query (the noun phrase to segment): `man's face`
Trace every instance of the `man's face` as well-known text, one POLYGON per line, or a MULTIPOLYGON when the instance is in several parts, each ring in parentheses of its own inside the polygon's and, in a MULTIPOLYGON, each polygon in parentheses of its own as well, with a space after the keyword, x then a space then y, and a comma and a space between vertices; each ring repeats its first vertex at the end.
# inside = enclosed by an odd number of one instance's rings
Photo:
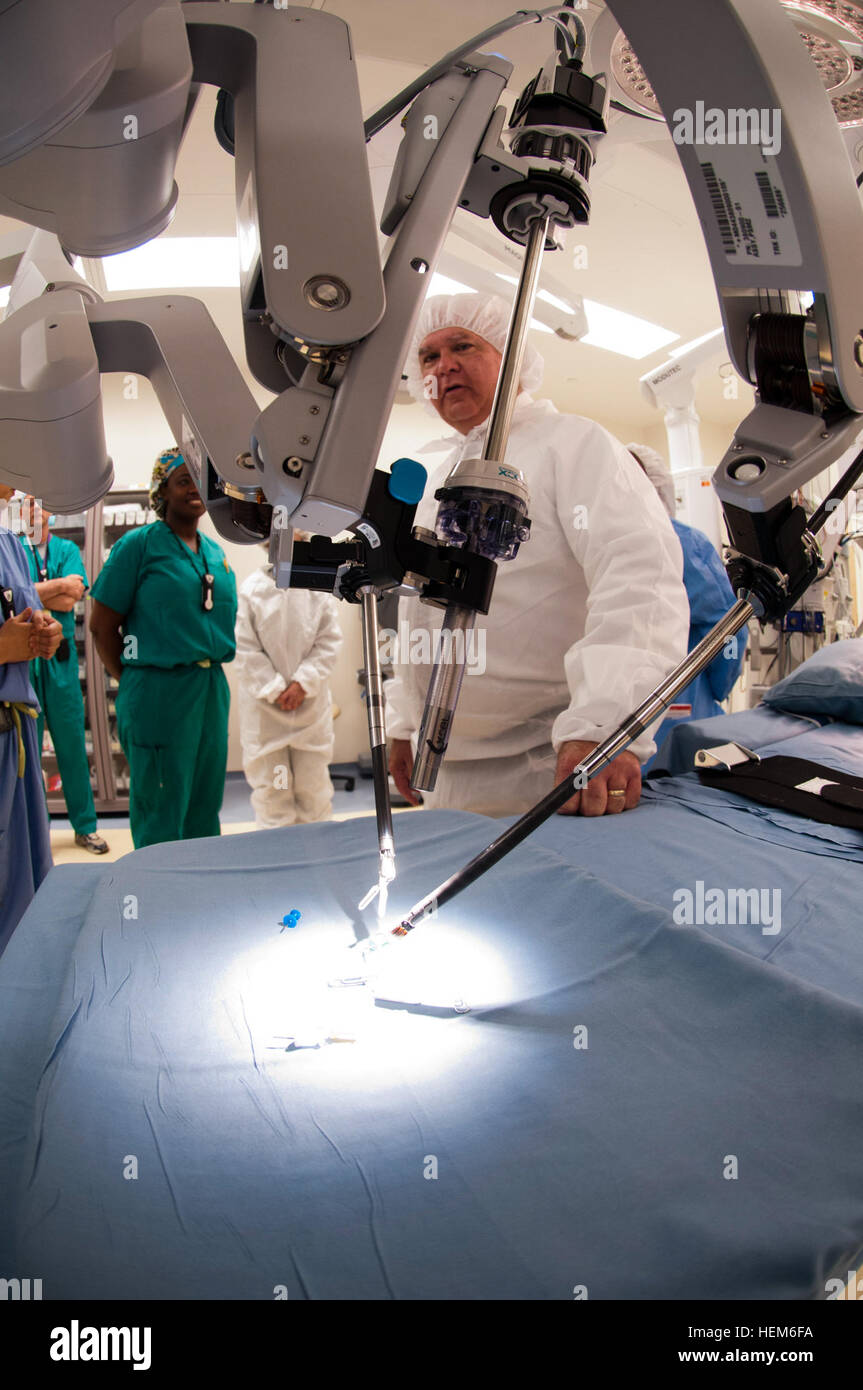
POLYGON ((500 353, 485 340, 469 330, 457 327, 439 329, 425 337, 419 348, 419 363, 427 397, 444 420, 464 435, 489 417, 502 359, 500 353))
POLYGON ((36 544, 40 544, 48 534, 51 513, 43 509, 36 497, 29 495, 24 498, 21 507, 22 518, 26 534, 36 544))

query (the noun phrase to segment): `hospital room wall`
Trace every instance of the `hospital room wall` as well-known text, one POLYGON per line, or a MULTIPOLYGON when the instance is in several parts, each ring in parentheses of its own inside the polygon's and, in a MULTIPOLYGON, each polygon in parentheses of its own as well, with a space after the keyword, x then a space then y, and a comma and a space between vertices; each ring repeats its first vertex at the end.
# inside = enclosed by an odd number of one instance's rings
MULTIPOLYGON (((103 379, 106 432, 109 453, 114 461, 116 487, 147 488, 155 456, 171 442, 170 432, 151 387, 145 379, 135 379, 133 392, 126 377, 112 376, 103 379)), ((332 696, 340 712, 335 724, 335 762, 352 762, 367 743, 366 717, 356 673, 362 664, 361 626, 358 607, 340 602, 339 613, 344 639, 331 683, 332 696)), ((379 456, 380 465, 388 468, 393 460, 446 433, 441 421, 418 405, 394 407, 379 456)), ((622 440, 645 442, 666 455, 665 431, 659 414, 649 427, 624 417, 599 421, 622 440)), ((208 517, 201 526, 224 546, 239 584, 263 562, 263 551, 256 546, 232 545, 218 536, 208 517)), ((229 771, 243 770, 236 710, 234 667, 227 665, 226 672, 233 697, 229 729, 229 771)), ((705 459, 717 459, 729 443, 723 430, 703 429, 705 459)), ((567 408, 578 409, 574 402, 567 408)))

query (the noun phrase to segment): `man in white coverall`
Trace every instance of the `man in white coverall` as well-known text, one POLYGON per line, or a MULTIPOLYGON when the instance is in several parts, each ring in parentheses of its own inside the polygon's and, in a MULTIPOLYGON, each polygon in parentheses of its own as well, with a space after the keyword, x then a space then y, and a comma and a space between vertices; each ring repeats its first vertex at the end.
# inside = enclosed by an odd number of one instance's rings
MULTIPOLYGON (((602 427, 580 416, 560 414, 548 400, 535 402, 529 394, 542 380, 542 358, 528 344, 505 461, 523 471, 530 496, 531 533, 514 560, 498 564, 489 616, 477 615, 476 645, 463 682, 448 748, 434 793, 422 793, 426 805, 471 810, 490 815, 521 814, 535 804, 625 718, 686 654, 689 618, 680 547, 656 492, 628 451, 602 427)), ((456 433, 441 443, 448 455, 433 467, 415 523, 433 529, 438 505, 433 495, 459 458, 481 455, 510 314, 498 297, 462 294, 430 298, 421 313, 407 367, 409 389, 417 400, 427 400, 456 433)), ((399 648, 386 692, 391 771, 399 791, 416 803, 408 782, 431 666, 411 661, 412 651, 399 648)), ((561 808, 567 814, 601 815, 635 807, 641 792, 640 767, 655 749, 648 731, 561 808)), ((399 631, 440 627, 443 611, 409 598, 400 599, 399 631)))
POLYGON ((270 564, 248 576, 240 588, 236 629, 237 648, 235 662, 239 691, 238 708, 244 771, 251 788, 257 828, 271 828, 326 819, 331 814, 333 789, 328 770, 334 740, 331 698, 328 683, 342 639, 334 596, 304 589, 277 589, 270 564))

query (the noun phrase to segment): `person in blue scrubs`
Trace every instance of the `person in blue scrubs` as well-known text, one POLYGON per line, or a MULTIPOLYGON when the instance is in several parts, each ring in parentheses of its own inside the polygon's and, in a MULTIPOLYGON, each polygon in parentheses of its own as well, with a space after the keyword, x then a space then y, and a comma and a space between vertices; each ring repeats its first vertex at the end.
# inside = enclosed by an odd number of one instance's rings
POLYGON ((228 746, 229 688, 221 665, 235 658, 236 580, 221 546, 197 530, 206 510, 180 450, 173 447, 159 456, 151 479, 150 502, 160 520, 130 531, 115 544, 92 589, 91 627, 103 665, 119 682, 116 704, 118 732, 130 768, 130 825, 135 848, 167 841, 219 835, 228 746))
MULTIPOLYGON (((62 637, 61 627, 42 609, 28 573, 25 556, 17 537, 0 523, 0 947, 1 953, 51 865, 49 826, 37 736, 38 702, 30 680, 30 659, 52 659, 62 637)), ((15 488, 0 484, 0 522, 15 488)))
MULTIPOLYGON (((698 529, 676 520, 673 477, 658 454, 643 444, 631 444, 627 446, 655 487, 669 515, 683 552, 684 566, 683 580, 690 606, 689 652, 697 645, 734 604, 736 599, 718 553, 708 537, 698 529)), ((702 719, 726 713, 720 702, 729 695, 739 676, 745 654, 747 635, 744 630, 726 643, 726 647, 702 673, 676 696, 670 712, 653 734, 658 750, 643 768, 647 776, 654 766, 660 767, 659 752, 665 739, 679 723, 692 719, 702 719)))

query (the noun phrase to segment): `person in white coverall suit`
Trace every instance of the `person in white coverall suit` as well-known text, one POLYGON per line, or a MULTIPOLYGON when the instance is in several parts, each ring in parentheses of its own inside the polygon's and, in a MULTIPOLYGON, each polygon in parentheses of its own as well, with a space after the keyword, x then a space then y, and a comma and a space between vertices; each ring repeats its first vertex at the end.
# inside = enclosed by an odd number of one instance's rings
POLYGON ((334 743, 332 705, 328 683, 342 639, 334 596, 304 589, 277 589, 269 563, 248 577, 240 588, 236 630, 237 648, 235 662, 239 691, 238 706, 244 773, 252 789, 251 798, 258 828, 271 828, 326 819, 331 814, 333 789, 328 770, 334 743))
MULTIPOLYGON (((499 563, 489 616, 477 615, 477 641, 462 686, 448 748, 434 793, 423 793, 424 804, 498 815, 521 814, 535 804, 625 718, 686 654, 689 620, 681 548, 654 488, 623 445, 599 425, 579 416, 560 414, 549 401, 535 402, 528 393, 541 381, 542 359, 528 344, 505 462, 523 471, 530 495, 531 534, 512 561, 499 563)), ((432 496, 459 458, 481 455, 510 314, 498 297, 463 294, 430 298, 422 309, 407 367, 409 389, 417 400, 426 399, 456 433, 440 444, 447 456, 433 466, 415 524, 433 528, 438 504, 432 496)), ((391 772, 400 791, 413 803, 418 800, 408 783, 431 665, 416 663, 400 646, 386 693, 391 772)), ((640 766, 655 750, 648 731, 563 806, 562 813, 600 815, 633 808, 641 796, 640 766)), ((400 599, 399 626, 439 628, 442 611, 410 598, 400 599)))

